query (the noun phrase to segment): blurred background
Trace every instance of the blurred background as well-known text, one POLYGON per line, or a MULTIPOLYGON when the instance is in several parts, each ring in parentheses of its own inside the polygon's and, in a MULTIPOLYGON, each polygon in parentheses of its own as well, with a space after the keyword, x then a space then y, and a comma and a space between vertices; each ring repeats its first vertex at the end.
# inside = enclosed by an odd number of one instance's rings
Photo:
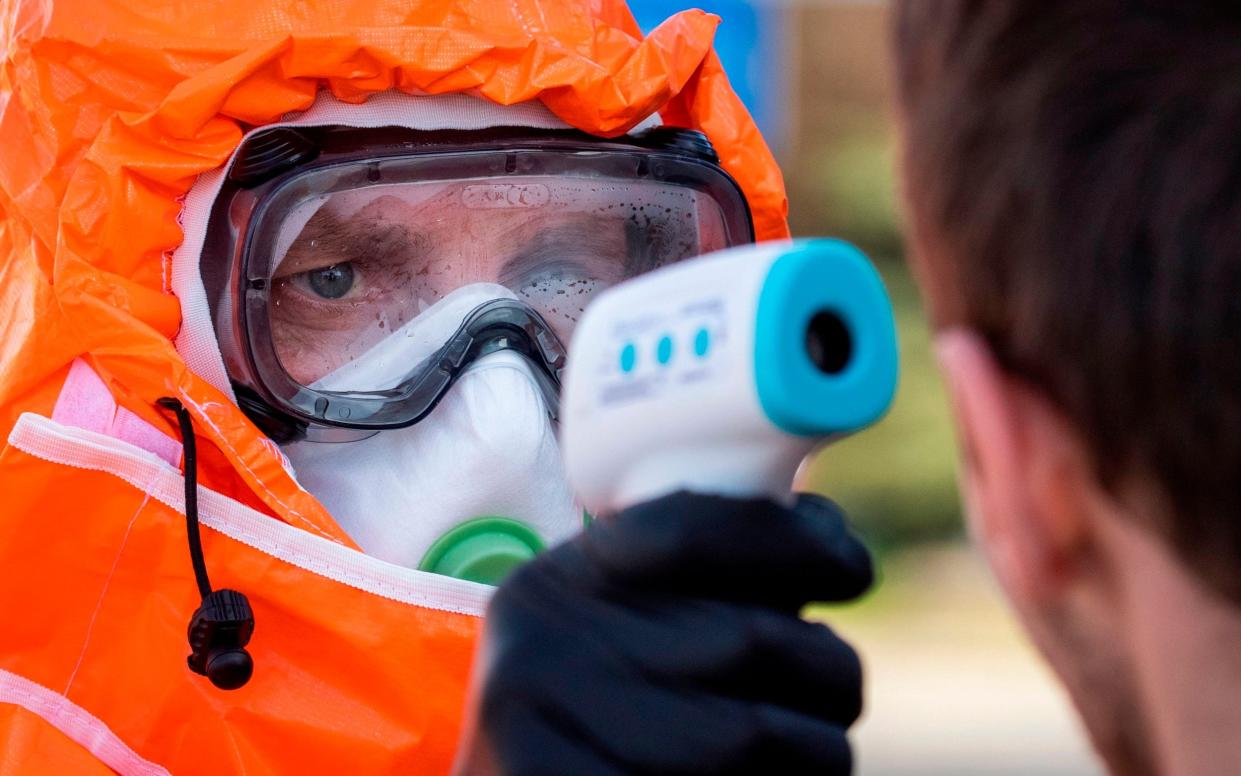
POLYGON ((944 393, 938 379, 917 292, 905 267, 896 189, 890 72, 886 55, 888 10, 883 0, 629 0, 646 31, 680 9, 698 6, 723 18, 716 44, 734 85, 754 115, 782 165, 790 197, 793 234, 838 236, 855 242, 876 261, 893 299, 901 343, 901 385, 890 415, 876 427, 831 448, 809 465, 805 485, 828 494, 845 507, 877 556, 881 582, 864 600, 847 606, 815 608, 810 615, 828 622, 859 648, 867 670, 867 709, 854 737, 860 776, 999 774, 1101 774, 1061 690, 1023 638, 981 560, 968 546, 956 494, 954 444, 944 393))

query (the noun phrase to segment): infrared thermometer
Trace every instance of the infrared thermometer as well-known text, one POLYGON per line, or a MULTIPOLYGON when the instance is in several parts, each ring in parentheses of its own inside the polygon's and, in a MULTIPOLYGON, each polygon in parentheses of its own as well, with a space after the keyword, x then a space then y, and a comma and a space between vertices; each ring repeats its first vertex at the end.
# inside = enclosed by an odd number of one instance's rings
POLYGON ((592 301, 576 328, 564 377, 560 420, 563 451, 568 479, 589 513, 606 514, 683 489, 728 496, 788 499, 799 464, 812 451, 876 422, 891 405, 899 366, 891 303, 876 269, 858 249, 839 240, 817 239, 744 246, 677 263, 610 288, 592 301))

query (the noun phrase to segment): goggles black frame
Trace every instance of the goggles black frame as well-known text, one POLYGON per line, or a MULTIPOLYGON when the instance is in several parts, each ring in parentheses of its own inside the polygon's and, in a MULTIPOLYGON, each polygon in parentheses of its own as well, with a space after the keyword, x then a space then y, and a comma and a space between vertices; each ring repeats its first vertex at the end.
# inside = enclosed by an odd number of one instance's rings
POLYGON ((271 245, 283 211, 301 181, 332 167, 361 186, 389 180, 416 180, 419 172, 433 179, 556 173, 560 166, 569 171, 586 159, 618 177, 686 187, 708 194, 720 207, 729 246, 754 241, 753 223, 748 204, 738 184, 722 167, 707 138, 699 132, 664 127, 609 140, 574 131, 501 128, 473 131, 418 131, 399 128, 361 129, 332 126, 309 128, 280 127, 253 133, 240 147, 211 212, 200 266, 221 352, 242 409, 270 437, 279 443, 305 437, 326 441, 347 441, 382 430, 410 426, 427 416, 471 361, 500 349, 513 350, 529 360, 541 388, 552 397, 558 396, 560 370, 564 367, 565 347, 538 313, 520 301, 498 300, 475 309, 449 341, 399 386, 388 391, 360 392, 317 391, 289 377, 276 355, 266 309, 270 268, 254 257, 265 256, 256 246, 271 245))

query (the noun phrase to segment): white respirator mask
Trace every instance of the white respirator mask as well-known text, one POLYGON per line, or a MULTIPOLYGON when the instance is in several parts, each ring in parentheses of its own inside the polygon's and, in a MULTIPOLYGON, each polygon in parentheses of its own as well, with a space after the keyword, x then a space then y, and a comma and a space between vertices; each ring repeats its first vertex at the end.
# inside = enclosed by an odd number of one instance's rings
MULTIPOLYGON (((293 442, 284 447, 302 485, 319 498, 345 530, 367 554, 400 565, 494 585, 514 566, 579 531, 585 518, 566 481, 552 419, 555 396, 549 397, 524 356, 503 349, 471 363, 425 419, 410 427, 382 431, 362 440, 350 442, 293 442)), ((393 336, 319 381, 315 386, 329 390, 341 383, 383 384, 403 365, 420 360, 471 310, 491 299, 514 298, 511 293, 499 285, 478 283, 457 290, 423 312, 393 336)))

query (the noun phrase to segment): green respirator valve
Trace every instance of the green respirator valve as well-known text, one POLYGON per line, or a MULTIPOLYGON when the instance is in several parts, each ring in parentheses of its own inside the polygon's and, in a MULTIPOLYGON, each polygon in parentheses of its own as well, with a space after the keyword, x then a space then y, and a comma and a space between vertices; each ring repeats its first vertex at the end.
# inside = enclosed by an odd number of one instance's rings
POLYGON ((480 517, 457 526, 436 540, 430 547, 419 565, 419 570, 495 586, 517 566, 531 559, 544 549, 544 544, 534 531, 518 521, 499 517, 480 517))

